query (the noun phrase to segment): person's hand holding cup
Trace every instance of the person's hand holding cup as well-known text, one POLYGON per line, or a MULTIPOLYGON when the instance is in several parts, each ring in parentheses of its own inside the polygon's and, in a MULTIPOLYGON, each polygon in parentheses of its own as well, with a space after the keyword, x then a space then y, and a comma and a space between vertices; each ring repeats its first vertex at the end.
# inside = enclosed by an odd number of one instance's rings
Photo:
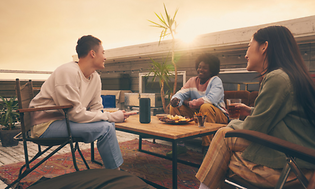
POLYGON ((227 105, 227 111, 228 109, 230 119, 239 119, 240 117, 240 108, 235 106, 240 103, 241 103, 241 99, 226 99, 227 105))

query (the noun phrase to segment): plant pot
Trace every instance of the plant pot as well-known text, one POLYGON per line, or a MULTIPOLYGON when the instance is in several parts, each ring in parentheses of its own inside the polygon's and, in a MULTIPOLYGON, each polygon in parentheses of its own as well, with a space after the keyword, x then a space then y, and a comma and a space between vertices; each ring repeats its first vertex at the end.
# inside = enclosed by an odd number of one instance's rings
POLYGON ((0 130, 0 135, 2 146, 5 147, 17 146, 19 142, 19 141, 14 139, 13 137, 19 133, 20 132, 19 128, 18 130, 0 130))

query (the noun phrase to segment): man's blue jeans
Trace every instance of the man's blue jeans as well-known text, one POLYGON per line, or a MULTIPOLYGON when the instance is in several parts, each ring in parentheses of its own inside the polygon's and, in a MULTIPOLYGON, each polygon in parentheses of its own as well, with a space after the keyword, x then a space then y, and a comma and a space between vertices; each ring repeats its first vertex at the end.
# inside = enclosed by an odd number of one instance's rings
MULTIPOLYGON (((123 162, 123 160, 120 149, 117 139, 115 129, 115 124, 112 122, 102 121, 90 123, 78 123, 70 121, 70 127, 73 137, 82 137, 85 143, 90 143, 97 140, 97 147, 104 164, 105 168, 110 169, 115 169, 119 167, 123 162)), ((54 137, 67 137, 67 129, 65 120, 57 120, 52 123, 48 128, 39 138, 54 137)))

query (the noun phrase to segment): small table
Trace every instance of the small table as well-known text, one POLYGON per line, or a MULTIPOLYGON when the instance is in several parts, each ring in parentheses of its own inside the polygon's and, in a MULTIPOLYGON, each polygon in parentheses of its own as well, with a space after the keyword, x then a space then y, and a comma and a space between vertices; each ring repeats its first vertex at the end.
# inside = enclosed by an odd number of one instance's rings
POLYGON ((151 118, 151 122, 147 124, 143 124, 139 122, 139 115, 132 115, 124 122, 115 124, 116 129, 122 131, 139 135, 139 151, 153 155, 163 158, 172 160, 172 177, 173 189, 177 189, 177 162, 183 163, 192 166, 199 167, 199 165, 181 160, 177 160, 177 142, 191 138, 199 137, 215 133, 218 129, 227 125, 225 124, 205 123, 205 127, 199 127, 193 122, 183 125, 172 125, 161 122, 157 117, 153 116, 151 118), (154 138, 172 142, 172 147, 173 155, 171 159, 163 155, 143 150, 142 149, 142 137, 150 138, 154 138))

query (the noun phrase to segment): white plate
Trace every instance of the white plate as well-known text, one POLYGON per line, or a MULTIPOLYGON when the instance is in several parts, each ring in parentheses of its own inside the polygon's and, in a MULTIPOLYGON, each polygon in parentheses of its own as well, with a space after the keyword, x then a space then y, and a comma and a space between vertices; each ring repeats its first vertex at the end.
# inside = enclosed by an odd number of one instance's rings
POLYGON ((166 117, 166 116, 170 114, 156 114, 156 116, 158 119, 166 117))

